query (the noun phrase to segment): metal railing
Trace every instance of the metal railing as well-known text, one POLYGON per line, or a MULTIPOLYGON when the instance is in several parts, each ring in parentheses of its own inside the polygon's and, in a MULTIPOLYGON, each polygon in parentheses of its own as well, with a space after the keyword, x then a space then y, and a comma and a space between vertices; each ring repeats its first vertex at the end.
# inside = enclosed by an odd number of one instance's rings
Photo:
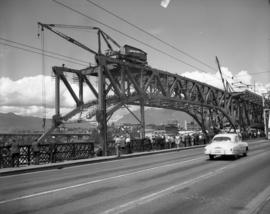
MULTIPOLYGON (((41 144, 39 147, 40 151, 38 157, 35 156, 31 145, 19 145, 20 153, 16 160, 13 159, 10 150, 10 146, 0 146, 0 168, 4 168, 18 166, 16 167, 22 166, 38 164, 43 164, 60 162, 68 160, 72 160, 92 158, 98 156, 102 156, 102 151, 95 150, 95 146, 94 142, 77 142, 73 143, 57 143, 41 144)), ((136 152, 140 152, 158 150, 176 148, 175 142, 165 142, 165 140, 155 140, 151 142, 149 139, 133 139, 129 144, 123 143, 120 147, 121 154, 130 154, 136 152)), ((194 141, 195 142, 189 141, 180 143, 180 147, 186 147, 194 145, 202 145, 206 143, 204 140, 194 141)), ((115 141, 108 141, 108 156, 116 155, 115 141)))
POLYGON ((31 145, 23 145, 19 146, 20 153, 18 157, 18 160, 14 160, 10 151, 10 146, 4 146, 0 147, 0 168, 14 167, 14 165, 20 166, 36 164, 42 164, 60 162, 67 160, 72 160, 90 158, 94 156, 94 143, 75 143, 41 144, 39 147, 40 151, 38 157, 35 157, 34 153, 32 149, 31 145), (38 160, 35 159, 38 158, 38 160), (16 163, 13 162, 16 161, 16 163))

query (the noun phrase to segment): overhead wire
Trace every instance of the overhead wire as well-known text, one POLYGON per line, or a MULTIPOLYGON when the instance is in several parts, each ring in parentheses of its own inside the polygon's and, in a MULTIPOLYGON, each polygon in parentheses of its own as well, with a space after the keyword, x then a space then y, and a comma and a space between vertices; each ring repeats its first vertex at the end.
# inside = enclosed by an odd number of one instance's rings
MULTIPOLYGON (((66 59, 55 56, 49 55, 45 53, 44 52, 44 56, 55 59, 68 62, 71 63, 84 66, 88 66, 88 64, 84 64, 76 62, 66 59)), ((37 54, 42 55, 42 53, 28 49, 22 47, 16 46, 9 44, 1 42, 0 43, 2 45, 7 46, 18 49, 28 52, 34 53, 37 54)))
POLYGON ((34 47, 26 44, 11 40, 1 37, 0 36, 0 40, 11 43, 25 47, 36 50, 40 51, 44 51, 45 54, 45 52, 47 53, 62 57, 66 58, 70 60, 72 60, 77 62, 86 63, 84 64, 89 64, 89 62, 75 58, 67 56, 51 51, 46 50, 42 50, 39 48, 34 47))
POLYGON ((45 51, 44 53, 45 45, 45 35, 43 28, 41 31, 41 38, 42 60, 41 66, 42 74, 42 99, 43 115, 43 123, 42 125, 45 133, 46 123, 46 91, 45 74, 45 51))
MULTIPOLYGON (((216 71, 216 68, 215 68, 210 65, 209 65, 206 63, 186 52, 165 41, 156 36, 155 35, 148 32, 141 27, 132 23, 126 19, 124 18, 101 6, 95 2, 91 0, 85 0, 89 3, 95 6, 113 16, 117 18, 135 28, 148 35, 166 45, 188 57, 202 64, 215 71, 216 71)), ((251 75, 257 75, 270 72, 270 71, 265 71, 267 72, 263 72, 249 73, 251 75)), ((232 77, 228 75, 227 75, 223 74, 229 78, 234 79, 233 75, 232 77)), ((243 75, 237 75, 237 77, 241 76, 245 76, 243 75)))
POLYGON ((110 29, 118 33, 123 35, 128 38, 133 40, 146 46, 169 57, 186 65, 193 68, 207 73, 207 72, 200 68, 184 61, 168 53, 150 45, 149 44, 138 39, 125 33, 98 20, 85 14, 80 11, 73 8, 63 3, 56 0, 51 0, 57 4, 62 6, 88 19, 93 21, 110 29))
POLYGON ((114 13, 96 3, 90 0, 85 0, 89 3, 97 7, 115 17, 119 19, 137 29, 151 37, 168 46, 173 49, 190 58, 202 64, 215 71, 216 71, 216 68, 213 67, 204 62, 188 53, 184 51, 165 41, 156 36, 155 35, 148 32, 141 27, 138 26, 125 19, 114 13))

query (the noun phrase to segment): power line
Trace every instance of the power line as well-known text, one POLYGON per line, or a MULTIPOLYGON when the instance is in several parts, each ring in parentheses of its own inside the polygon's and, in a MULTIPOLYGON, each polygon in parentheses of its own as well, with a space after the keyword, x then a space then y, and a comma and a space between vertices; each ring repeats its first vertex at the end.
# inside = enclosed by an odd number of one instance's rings
POLYGON ((54 52, 40 49, 41 48, 38 48, 25 44, 10 40, 6 39, 2 37, 0 37, 0 41, 1 40, 12 43, 25 47, 36 50, 41 51, 47 52, 47 53, 62 57, 75 61, 88 64, 88 63, 89 62, 85 61, 75 58, 67 56, 54 52))
POLYGON ((117 29, 110 26, 100 21, 85 14, 63 3, 56 0, 51 0, 57 4, 62 6, 78 14, 87 18, 88 19, 98 23, 118 33, 123 35, 128 38, 138 42, 152 49, 165 55, 182 63, 197 70, 202 71, 207 73, 207 72, 197 67, 182 60, 174 56, 169 54, 166 52, 154 47, 127 34, 122 32, 122 31, 117 30, 117 29))
POLYGON ((186 52, 165 41, 154 35, 148 32, 142 28, 136 25, 121 17, 105 8, 90 0, 85 0, 89 3, 94 5, 102 10, 106 11, 106 12, 115 17, 130 25, 146 34, 155 39, 168 46, 173 49, 194 60, 202 64, 215 71, 216 71, 216 68, 213 67, 200 60, 186 52))
MULTIPOLYGON (((3 45, 19 49, 25 51, 37 54, 42 55, 42 53, 31 50, 24 48, 8 44, 0 42, 1 45, 3 45)), ((50 55, 44 53, 44 56, 51 58, 56 59, 63 61, 69 62, 75 64, 79 65, 86 66, 85 64, 79 63, 69 60, 54 56, 50 55)))

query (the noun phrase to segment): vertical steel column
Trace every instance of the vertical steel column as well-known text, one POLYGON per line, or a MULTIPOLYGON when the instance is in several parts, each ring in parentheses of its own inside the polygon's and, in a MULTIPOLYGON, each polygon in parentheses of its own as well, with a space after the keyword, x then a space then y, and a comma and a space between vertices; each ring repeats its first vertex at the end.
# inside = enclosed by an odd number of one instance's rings
POLYGON ((55 113, 56 115, 60 115, 60 78, 58 72, 57 73, 54 69, 55 77, 56 75, 55 82, 55 113))
POLYGON ((125 95, 125 76, 124 69, 125 68, 121 67, 120 71, 121 75, 120 73, 121 77, 120 81, 121 87, 121 94, 122 96, 125 95))
POLYGON ((78 75, 79 83, 79 99, 81 103, 85 102, 83 100, 83 79, 81 75, 78 75))
POLYGON ((98 56, 97 55, 99 64, 98 77, 98 106, 97 119, 99 130, 99 139, 101 144, 103 148, 103 155, 106 156, 107 156, 107 126, 106 113, 105 88, 105 84, 104 71, 106 68, 106 61, 103 56, 98 56))
POLYGON ((141 130, 140 135, 141 139, 145 138, 145 120, 144 107, 144 103, 143 98, 140 103, 140 107, 141 121, 141 130))
MULTIPOLYGON (((144 109, 144 100, 145 99, 141 98, 140 105, 141 122, 141 130, 140 134, 141 139, 144 139, 145 137, 145 116, 144 112, 145 114, 144 109)), ((143 70, 141 70, 140 84, 140 88, 143 88, 143 70)))

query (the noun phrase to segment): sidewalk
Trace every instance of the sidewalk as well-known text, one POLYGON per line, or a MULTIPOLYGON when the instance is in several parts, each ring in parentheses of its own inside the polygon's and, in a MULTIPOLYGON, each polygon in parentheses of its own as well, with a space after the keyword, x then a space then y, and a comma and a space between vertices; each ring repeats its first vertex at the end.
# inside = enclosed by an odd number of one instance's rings
POLYGON ((192 149, 201 148, 205 146, 206 145, 196 145, 198 146, 187 147, 175 148, 171 149, 157 150, 127 154, 123 154, 119 157, 114 156, 98 157, 76 160, 71 160, 62 162, 54 163, 50 163, 41 165, 37 165, 23 166, 16 168, 4 168, 0 169, 0 177, 3 176, 13 175, 17 174, 28 173, 32 172, 49 170, 56 169, 62 169, 62 168, 74 166, 79 165, 89 164, 108 161, 113 161, 126 158, 138 157, 141 156, 157 154, 162 153, 172 152, 176 151, 192 149))
MULTIPOLYGON (((0 171, 0 177, 3 176, 13 175, 17 174, 28 173, 32 172, 49 170, 54 169, 62 169, 62 168, 74 166, 79 165, 89 164, 108 161, 112 161, 127 158, 137 157, 141 156, 157 154, 162 153, 178 151, 191 149, 200 148, 204 147, 206 145, 196 145, 198 146, 185 147, 181 147, 177 149, 178 148, 159 150, 155 150, 143 152, 138 152, 130 154, 123 154, 119 159, 115 156, 97 157, 85 159, 75 160, 71 160, 62 162, 39 165, 22 166, 18 168, 1 168, 0 171)), ((269 140, 258 138, 260 139, 253 139, 246 141, 248 142, 252 142, 256 140, 258 142, 270 142, 269 140)))

